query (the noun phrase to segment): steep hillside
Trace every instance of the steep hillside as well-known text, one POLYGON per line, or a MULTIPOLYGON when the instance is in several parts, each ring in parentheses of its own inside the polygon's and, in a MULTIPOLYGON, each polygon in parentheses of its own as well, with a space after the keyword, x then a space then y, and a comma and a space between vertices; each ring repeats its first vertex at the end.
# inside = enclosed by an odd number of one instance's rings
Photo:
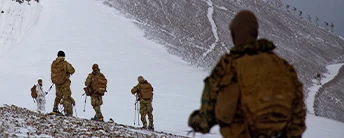
POLYGON ((153 132, 136 128, 131 126, 113 123, 108 123, 93 121, 73 117, 69 117, 46 115, 37 113, 21 107, 5 105, 2 107, 0 107, 0 136, 9 138, 10 137, 63 137, 65 138, 70 137, 86 138, 91 137, 109 137, 146 138, 182 138, 183 136, 174 135, 162 132, 153 132))
POLYGON ((322 86, 317 94, 315 99, 314 106, 315 114, 321 116, 326 117, 337 120, 343 122, 344 122, 344 115, 343 117, 344 109, 344 88, 343 90, 344 82, 344 67, 343 65, 339 71, 339 72, 335 78, 328 83, 322 86))
POLYGON ((3 53, 12 48, 13 48, 13 45, 20 43, 30 32, 32 28, 38 20, 39 15, 42 8, 40 4, 39 4, 35 1, 31 1, 30 4, 26 1, 25 1, 21 4, 18 2, 11 0, 0 0, 0 31, 1 29, 0 36, 0 57, 1 57, 3 53))
POLYGON ((344 53, 344 41, 328 32, 279 8, 281 5, 281 1, 241 0, 201 0, 197 1, 181 0, 170 0, 152 1, 148 0, 138 1, 116 0, 104 0, 104 4, 115 8, 124 14, 140 27, 146 32, 146 37, 164 45, 168 48, 170 53, 177 55, 194 65, 210 69, 216 62, 219 56, 228 50, 232 45, 228 25, 230 21, 239 10, 244 9, 248 9, 254 12, 258 16, 260 27, 260 37, 270 39, 275 43, 278 48, 276 52, 283 57, 296 66, 300 78, 305 85, 305 89, 311 85, 311 80, 316 72, 326 72, 326 65, 343 61, 342 53, 344 53))

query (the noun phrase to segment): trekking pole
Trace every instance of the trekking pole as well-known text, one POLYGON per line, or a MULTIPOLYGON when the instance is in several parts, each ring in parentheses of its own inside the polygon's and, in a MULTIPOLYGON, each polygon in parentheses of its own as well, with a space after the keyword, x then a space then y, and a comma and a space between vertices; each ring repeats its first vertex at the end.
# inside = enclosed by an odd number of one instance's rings
POLYGON ((134 126, 136 122, 136 105, 137 103, 135 101, 134 108, 134 126))
POLYGON ((77 111, 75 106, 73 105, 76 115, 77 118, 78 116, 77 115, 77 111))
POLYGON ((138 116, 137 114, 138 118, 138 125, 140 126, 139 111, 138 103, 137 105, 136 103, 137 107, 137 112, 138 116))
POLYGON ((87 99, 87 95, 85 95, 84 107, 83 112, 85 112, 85 108, 87 99))
POLYGON ((48 91, 46 92, 50 92, 50 91, 52 88, 54 84, 54 82, 50 87, 48 91))

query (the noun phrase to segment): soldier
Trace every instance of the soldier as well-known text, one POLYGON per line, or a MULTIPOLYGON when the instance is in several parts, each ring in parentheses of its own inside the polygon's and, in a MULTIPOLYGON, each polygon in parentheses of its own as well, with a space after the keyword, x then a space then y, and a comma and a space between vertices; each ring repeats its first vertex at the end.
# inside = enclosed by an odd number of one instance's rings
POLYGON ((148 129, 154 131, 153 119, 153 115, 152 113, 153 109, 152 105, 153 95, 153 88, 151 84, 141 76, 139 76, 138 79, 138 84, 131 89, 131 93, 138 96, 140 101, 140 108, 141 120, 143 124, 143 127, 141 128, 145 129, 147 128, 146 115, 148 115, 149 123, 148 129))
POLYGON ((316 83, 317 85, 321 85, 321 75, 318 73, 316 73, 316 78, 315 76, 316 83))
POLYGON ((36 100, 37 104, 37 111, 42 112, 46 111, 45 110, 45 107, 46 101, 45 97, 47 93, 47 92, 44 91, 42 87, 43 85, 42 79, 38 79, 38 84, 36 84, 36 88, 37 96, 36 100))
POLYGON ((58 109, 58 105, 60 102, 63 98, 63 102, 64 112, 66 116, 72 116, 73 114, 71 96, 72 93, 70 87, 71 83, 70 76, 74 74, 75 73, 75 69, 74 68, 70 63, 65 60, 65 53, 61 50, 60 50, 57 55, 58 56, 53 62, 51 66, 51 79, 53 84, 54 82, 56 89, 56 97, 54 102, 53 111, 51 114, 61 114, 58 109))
POLYGON ((219 124, 221 134, 226 138, 301 138, 305 128, 305 107, 303 99, 303 87, 299 80, 293 67, 284 60, 279 57, 271 51, 275 48, 272 42, 265 39, 257 40, 258 34, 258 23, 254 14, 249 11, 241 11, 235 16, 230 25, 230 29, 232 36, 232 40, 235 46, 230 50, 230 54, 222 56, 210 75, 204 80, 205 84, 202 96, 201 105, 200 109, 193 112, 190 116, 188 124, 195 132, 208 133, 213 125, 219 124))
POLYGON ((331 31, 333 34, 334 29, 333 31, 334 28, 334 24, 332 23, 331 23, 331 31))
POLYGON ((85 82, 85 86, 91 89, 92 92, 89 94, 91 97, 91 105, 93 106, 93 110, 94 108, 96 114, 95 115, 91 120, 99 121, 103 121, 103 116, 101 112, 101 107, 100 107, 103 103, 102 97, 106 91, 107 80, 104 75, 104 74, 100 72, 100 68, 99 68, 98 64, 93 64, 92 67, 93 72, 89 74, 85 82))

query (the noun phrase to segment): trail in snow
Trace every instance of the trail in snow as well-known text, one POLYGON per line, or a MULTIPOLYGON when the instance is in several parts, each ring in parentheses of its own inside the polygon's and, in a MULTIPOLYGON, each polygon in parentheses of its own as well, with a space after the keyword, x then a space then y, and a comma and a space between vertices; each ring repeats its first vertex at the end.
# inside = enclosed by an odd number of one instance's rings
POLYGON ((340 64, 336 64, 330 65, 326 67, 328 71, 327 73, 321 75, 324 76, 321 80, 321 83, 322 85, 317 85, 315 82, 312 87, 308 88, 309 92, 306 100, 307 110, 310 112, 308 113, 314 114, 314 102, 316 94, 321 87, 321 86, 327 83, 333 79, 335 78, 335 77, 338 73, 340 69, 344 64, 344 63, 338 63, 340 64))
POLYGON ((215 36, 215 40, 214 42, 204 54, 203 52, 203 58, 205 58, 208 54, 214 50, 216 46, 219 41, 219 37, 216 24, 214 20, 214 6, 212 0, 206 0, 208 1, 204 1, 208 4, 209 8, 208 6, 208 11, 207 16, 211 25, 213 34, 214 38, 215 36))
POLYGON ((4 13, 0 13, 0 31, 1 29, 0 36, 0 56, 5 52, 8 50, 12 49, 14 45, 20 43, 28 35, 38 19, 40 12, 42 8, 40 4, 36 2, 31 2, 29 7, 27 0, 20 4, 18 2, 7 0, 0 0, 0 11, 4 11, 4 13))

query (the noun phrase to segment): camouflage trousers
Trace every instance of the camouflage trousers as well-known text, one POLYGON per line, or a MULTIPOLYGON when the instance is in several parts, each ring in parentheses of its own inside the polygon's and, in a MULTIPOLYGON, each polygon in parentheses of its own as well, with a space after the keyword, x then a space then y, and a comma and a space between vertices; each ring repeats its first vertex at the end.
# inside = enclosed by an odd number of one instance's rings
POLYGON ((101 112, 101 108, 99 107, 103 104, 102 97, 102 96, 96 94, 92 94, 94 95, 91 95, 91 106, 92 104, 94 111, 95 109, 96 115, 98 118, 102 118, 103 116, 101 112))
POLYGON ((151 127, 155 126, 153 124, 153 116, 152 112, 153 110, 152 103, 152 99, 150 100, 142 100, 144 99, 140 100, 140 108, 141 120, 144 127, 147 127, 146 115, 148 115, 149 125, 151 127))
POLYGON ((73 115, 73 110, 71 98, 71 91, 70 86, 71 82, 72 81, 68 80, 62 85, 56 85, 56 97, 54 102, 53 111, 58 111, 58 106, 62 99, 63 102, 64 112, 66 114, 73 115))

